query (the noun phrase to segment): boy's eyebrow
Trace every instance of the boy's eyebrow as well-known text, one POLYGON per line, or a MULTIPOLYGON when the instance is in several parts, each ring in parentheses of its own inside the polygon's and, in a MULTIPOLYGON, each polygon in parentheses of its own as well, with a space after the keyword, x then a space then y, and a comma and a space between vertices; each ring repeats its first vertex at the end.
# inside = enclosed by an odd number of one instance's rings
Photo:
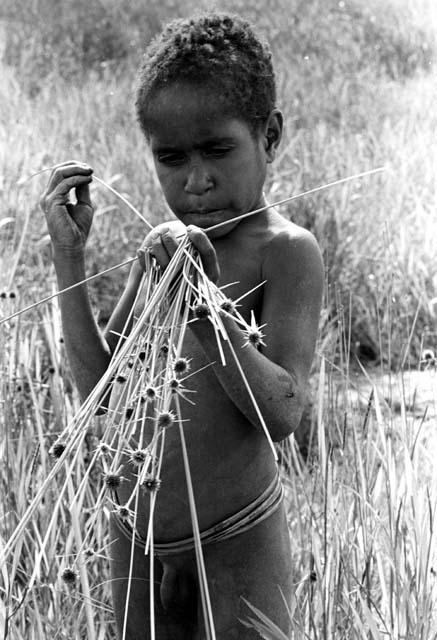
MULTIPOLYGON (((234 138, 227 136, 215 136, 203 139, 201 143, 193 144, 193 149, 197 150, 215 144, 234 144, 235 142, 234 138)), ((169 152, 178 151, 182 149, 175 145, 169 144, 164 144, 152 149, 157 153, 169 152)))

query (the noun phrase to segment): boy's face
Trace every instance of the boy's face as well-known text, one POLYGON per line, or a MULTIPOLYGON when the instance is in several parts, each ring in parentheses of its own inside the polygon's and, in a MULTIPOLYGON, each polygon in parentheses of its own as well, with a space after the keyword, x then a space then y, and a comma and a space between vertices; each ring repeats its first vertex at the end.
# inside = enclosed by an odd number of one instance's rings
MULTIPOLYGON (((176 216, 186 225, 193 224, 204 229, 264 205, 263 186, 266 174, 266 165, 270 160, 266 151, 265 137, 261 133, 254 135, 244 120, 226 115, 225 106, 220 95, 210 90, 177 83, 160 90, 153 99, 150 110, 149 140, 158 177, 168 204, 176 216)), ((229 224, 211 233, 210 238, 227 234, 235 225, 229 224)))

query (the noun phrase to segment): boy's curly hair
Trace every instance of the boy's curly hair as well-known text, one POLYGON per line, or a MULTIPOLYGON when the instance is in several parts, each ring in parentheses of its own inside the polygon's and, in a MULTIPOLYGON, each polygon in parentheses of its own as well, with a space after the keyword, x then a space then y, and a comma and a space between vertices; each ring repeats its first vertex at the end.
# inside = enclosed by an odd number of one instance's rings
POLYGON ((213 13, 204 14, 188 19, 180 19, 170 22, 159 36, 155 38, 147 48, 139 74, 135 106, 139 122, 144 133, 148 135, 148 107, 155 93, 175 81, 185 81, 199 87, 208 87, 225 98, 226 114, 245 120, 254 134, 265 121, 276 102, 275 78, 269 46, 260 40, 249 23, 236 15, 213 13))

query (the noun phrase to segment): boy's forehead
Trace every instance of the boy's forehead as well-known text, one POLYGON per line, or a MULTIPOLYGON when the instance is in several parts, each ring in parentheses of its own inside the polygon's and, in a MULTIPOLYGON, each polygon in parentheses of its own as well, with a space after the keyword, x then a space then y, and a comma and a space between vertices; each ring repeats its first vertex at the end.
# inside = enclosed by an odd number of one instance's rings
POLYGON ((225 98, 217 92, 205 88, 182 85, 172 85, 171 87, 160 89, 153 98, 149 106, 149 130, 152 138, 170 140, 175 137, 211 139, 232 137, 241 133, 241 128, 248 127, 243 121, 230 115, 225 98))

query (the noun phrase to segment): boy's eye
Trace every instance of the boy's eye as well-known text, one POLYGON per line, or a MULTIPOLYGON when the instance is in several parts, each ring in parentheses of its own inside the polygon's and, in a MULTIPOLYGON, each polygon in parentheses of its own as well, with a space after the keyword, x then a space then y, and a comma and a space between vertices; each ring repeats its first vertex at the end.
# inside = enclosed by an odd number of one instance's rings
POLYGON ((156 156, 159 163, 167 165, 177 165, 182 164, 185 160, 185 156, 183 153, 174 152, 170 153, 160 153, 156 156))
POLYGON ((205 156, 215 158, 220 158, 225 156, 231 149, 230 147, 221 147, 215 146, 217 147, 210 147, 205 149, 204 152, 205 156))

